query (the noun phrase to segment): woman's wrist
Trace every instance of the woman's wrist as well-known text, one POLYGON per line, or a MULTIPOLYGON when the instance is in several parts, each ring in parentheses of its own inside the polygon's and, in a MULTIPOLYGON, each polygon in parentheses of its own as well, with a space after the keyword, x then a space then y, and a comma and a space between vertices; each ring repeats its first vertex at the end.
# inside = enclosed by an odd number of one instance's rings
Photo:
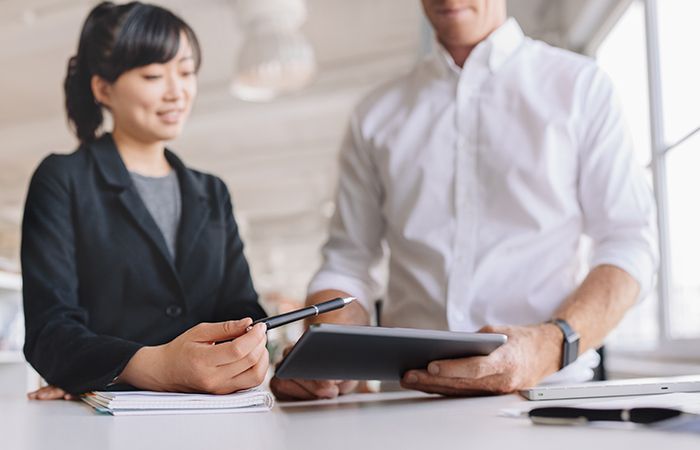
POLYGON ((134 354, 118 378, 118 383, 125 383, 144 390, 164 391, 167 390, 167 379, 164 368, 162 355, 163 351, 162 346, 144 346, 134 354))

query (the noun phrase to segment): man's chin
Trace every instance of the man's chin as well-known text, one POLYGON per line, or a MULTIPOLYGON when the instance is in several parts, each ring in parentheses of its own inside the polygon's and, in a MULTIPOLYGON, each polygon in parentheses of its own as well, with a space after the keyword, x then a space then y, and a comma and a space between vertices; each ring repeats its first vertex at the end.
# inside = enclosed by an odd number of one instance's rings
POLYGON ((442 43, 448 46, 457 47, 468 46, 472 47, 478 44, 485 38, 484 33, 479 30, 479 27, 469 22, 469 25, 457 25, 449 27, 444 27, 437 30, 437 36, 442 43))

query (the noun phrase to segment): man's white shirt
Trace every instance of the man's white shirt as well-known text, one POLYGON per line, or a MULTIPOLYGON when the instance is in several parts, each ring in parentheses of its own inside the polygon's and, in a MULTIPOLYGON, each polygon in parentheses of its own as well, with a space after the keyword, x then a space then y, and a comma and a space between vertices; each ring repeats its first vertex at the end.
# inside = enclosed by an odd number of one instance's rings
MULTIPOLYGON (((654 203, 651 191, 635 159, 632 143, 611 84, 593 60, 525 37, 514 19, 510 19, 474 49, 461 70, 441 47, 406 75, 375 90, 354 111, 341 151, 336 207, 323 253, 324 263, 309 285, 309 293, 335 288, 356 296, 370 312, 374 300, 385 294, 382 325, 474 332, 484 325, 523 325, 546 321, 581 281, 580 245, 584 234, 592 241, 589 266, 608 264, 622 268, 639 282, 643 295, 650 291, 657 263, 654 203), (387 286, 374 273, 383 256, 383 240, 389 245, 387 286)), ((589 379, 599 359, 592 350, 548 381, 589 379)))

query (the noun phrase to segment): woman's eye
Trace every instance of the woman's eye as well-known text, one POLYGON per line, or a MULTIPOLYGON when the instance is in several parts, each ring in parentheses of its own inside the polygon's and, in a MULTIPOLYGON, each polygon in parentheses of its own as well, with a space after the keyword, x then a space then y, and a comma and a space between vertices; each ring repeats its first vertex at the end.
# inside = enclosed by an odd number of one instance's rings
POLYGON ((194 75, 196 73, 193 71, 184 71, 180 74, 184 77, 189 77, 194 75))
POLYGON ((147 80, 156 80, 162 78, 162 76, 161 75, 146 74, 142 76, 144 77, 143 78, 147 80))

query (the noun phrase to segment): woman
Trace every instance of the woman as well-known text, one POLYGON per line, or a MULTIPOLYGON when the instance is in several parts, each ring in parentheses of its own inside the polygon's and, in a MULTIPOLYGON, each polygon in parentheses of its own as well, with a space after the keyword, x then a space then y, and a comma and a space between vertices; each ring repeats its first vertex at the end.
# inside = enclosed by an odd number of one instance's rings
POLYGON ((23 223, 22 258, 26 328, 25 357, 51 385, 29 394, 30 398, 61 398, 122 383, 149 390, 227 393, 261 384, 269 365, 263 324, 246 331, 252 319, 264 316, 252 284, 226 186, 219 178, 187 168, 163 143, 178 137, 196 95, 200 52, 195 34, 187 24, 166 9, 137 2, 121 5, 103 2, 92 10, 83 25, 77 55, 70 59, 64 87, 68 117, 80 141, 80 147, 70 155, 50 155, 39 165, 30 184, 23 223), (103 123, 103 109, 111 113, 113 133, 98 133, 103 123))

